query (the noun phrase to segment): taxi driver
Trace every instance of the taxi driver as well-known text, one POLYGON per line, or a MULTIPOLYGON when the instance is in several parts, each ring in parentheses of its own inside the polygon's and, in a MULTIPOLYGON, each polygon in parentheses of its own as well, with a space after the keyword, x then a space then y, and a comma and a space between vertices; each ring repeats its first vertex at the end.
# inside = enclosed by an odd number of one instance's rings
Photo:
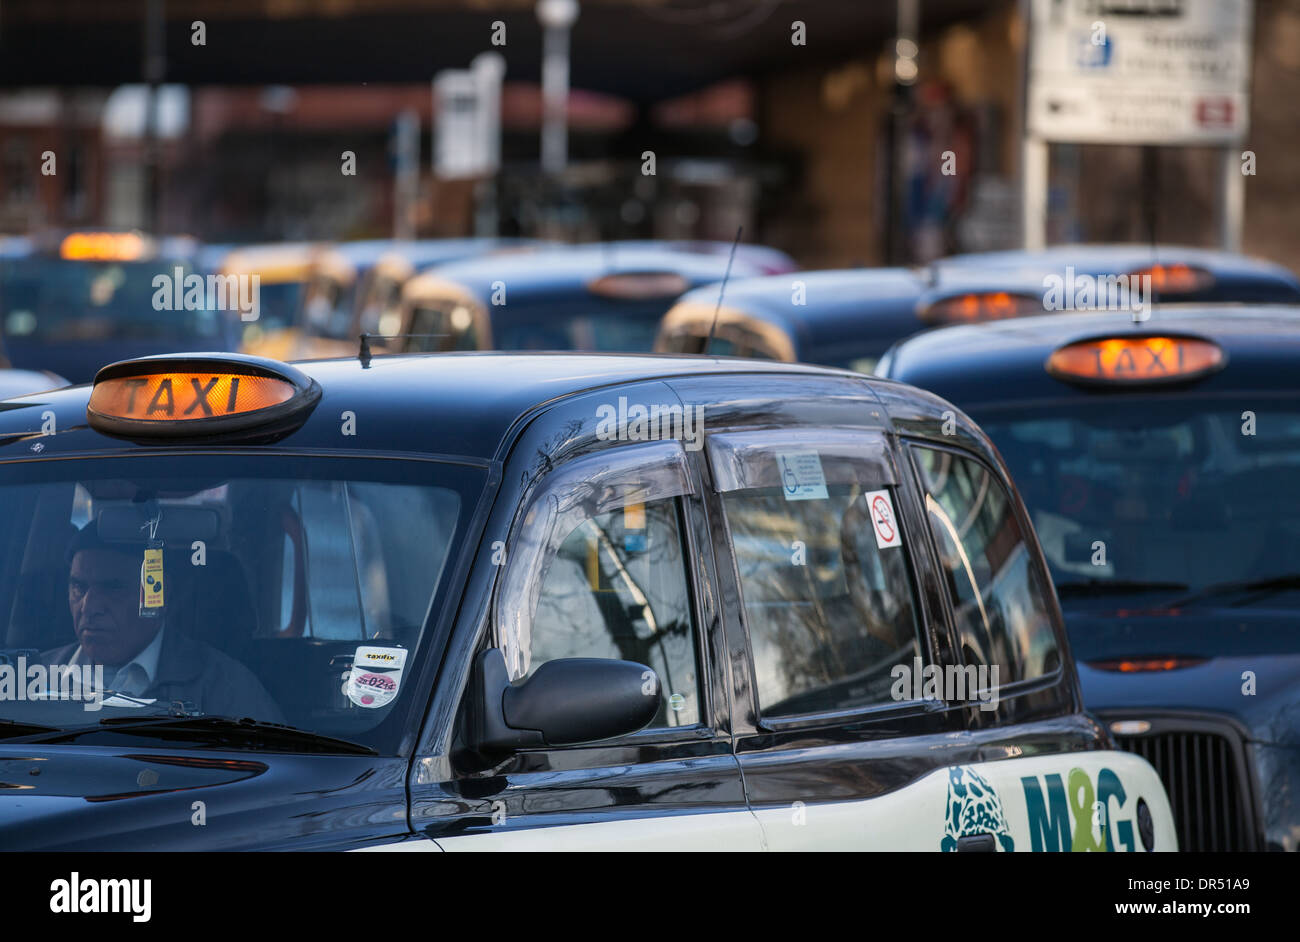
POLYGON ((108 690, 137 699, 157 699, 162 706, 176 700, 192 702, 197 710, 207 714, 283 722, 279 708, 256 677, 244 665, 207 644, 185 636, 162 617, 141 617, 139 598, 142 544, 108 543, 99 538, 93 521, 75 535, 67 552, 70 560, 68 596, 76 642, 42 653, 42 660, 48 665, 102 665, 108 690))

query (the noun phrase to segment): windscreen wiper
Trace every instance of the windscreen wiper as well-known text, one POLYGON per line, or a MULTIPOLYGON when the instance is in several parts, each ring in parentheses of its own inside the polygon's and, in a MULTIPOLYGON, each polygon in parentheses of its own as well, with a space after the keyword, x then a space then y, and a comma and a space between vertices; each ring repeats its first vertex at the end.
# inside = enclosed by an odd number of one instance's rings
POLYGON ((1093 578, 1087 580, 1055 584, 1058 597, 1138 593, 1150 591, 1185 591, 1190 588, 1187 584, 1174 582, 1123 580, 1110 580, 1093 578))
MULTIPOLYGON (((1300 589, 1300 573, 1290 573, 1258 579, 1231 581, 1211 584, 1197 591, 1168 603, 1168 607, 1179 607, 1213 597, 1240 593, 1249 594, 1269 594, 1292 589, 1300 589)), ((1244 604, 1244 600, 1233 604, 1244 604)))
POLYGON ((18 721, 7 719, 0 719, 0 740, 51 732, 60 732, 60 727, 18 721))
POLYGON ((165 715, 104 718, 94 725, 73 727, 21 737, 17 741, 31 743, 55 743, 71 741, 84 735, 109 731, 113 732, 144 735, 181 733, 215 743, 242 743, 237 748, 255 747, 276 751, 312 751, 359 755, 378 755, 377 750, 363 744, 321 734, 291 726, 261 721, 246 717, 241 719, 214 715, 181 716, 165 715))

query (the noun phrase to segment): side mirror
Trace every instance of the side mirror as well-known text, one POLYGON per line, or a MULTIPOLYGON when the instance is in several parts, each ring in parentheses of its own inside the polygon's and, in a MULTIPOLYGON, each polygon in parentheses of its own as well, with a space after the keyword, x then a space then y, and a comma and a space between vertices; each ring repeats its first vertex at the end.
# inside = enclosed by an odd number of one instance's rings
POLYGON ((634 662, 608 659, 582 658, 552 660, 540 666, 530 678, 519 684, 510 684, 502 651, 494 648, 479 655, 476 672, 477 698, 473 750, 481 755, 498 754, 532 746, 567 745, 594 742, 635 732, 645 727, 658 713, 662 698, 658 676, 648 667, 634 662))

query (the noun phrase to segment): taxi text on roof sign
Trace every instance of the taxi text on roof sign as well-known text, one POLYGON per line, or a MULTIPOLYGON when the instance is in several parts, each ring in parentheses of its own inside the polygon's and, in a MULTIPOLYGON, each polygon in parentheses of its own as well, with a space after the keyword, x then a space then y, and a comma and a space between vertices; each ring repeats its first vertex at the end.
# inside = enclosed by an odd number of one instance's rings
POLYGON ((274 424, 314 405, 320 393, 315 383, 293 367, 253 357, 230 355, 211 356, 179 355, 125 361, 107 366, 97 375, 87 408, 88 422, 98 430, 118 434, 200 435, 233 431, 274 424))
POLYGON ((91 407, 101 414, 120 418, 169 421, 239 414, 263 409, 289 400, 295 394, 292 384, 274 378, 216 373, 177 372, 109 379, 97 385, 91 397, 91 407))
POLYGON ((1081 340, 1065 345, 1051 354, 1045 367, 1049 373, 1063 380, 1107 384, 1142 384, 1183 381, 1199 378, 1222 367, 1225 361, 1224 353, 1218 345, 1201 337, 1156 336, 1108 337, 1081 340))

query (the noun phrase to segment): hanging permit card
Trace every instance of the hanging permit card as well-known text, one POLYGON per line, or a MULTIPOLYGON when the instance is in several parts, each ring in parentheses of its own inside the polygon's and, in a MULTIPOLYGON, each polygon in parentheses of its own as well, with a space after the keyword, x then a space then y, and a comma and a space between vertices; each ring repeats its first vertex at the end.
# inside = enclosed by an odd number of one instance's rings
POLYGON ((628 553, 644 552, 647 548, 645 503, 638 502, 625 505, 623 513, 624 533, 624 550, 628 553))
POLYGON ((407 654, 406 648, 393 647, 361 646, 355 652, 345 691, 350 702, 364 708, 381 708, 394 700, 400 688, 400 682, 407 654))
POLYGON ((141 567, 139 616, 152 618, 160 616, 163 612, 165 603, 164 588, 163 541, 150 539, 146 545, 141 567))

